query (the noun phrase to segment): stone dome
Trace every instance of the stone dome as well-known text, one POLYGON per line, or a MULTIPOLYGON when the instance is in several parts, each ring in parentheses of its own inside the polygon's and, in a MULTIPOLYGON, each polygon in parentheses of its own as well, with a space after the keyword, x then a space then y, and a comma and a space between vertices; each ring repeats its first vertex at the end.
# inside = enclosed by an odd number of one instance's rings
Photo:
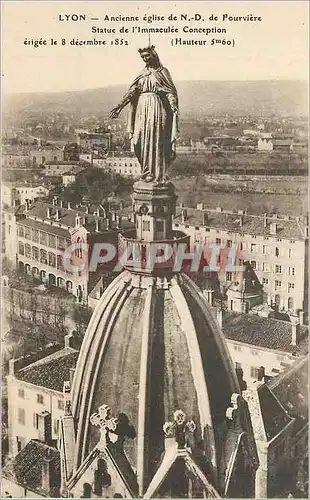
MULTIPOLYGON (((124 414, 134 429, 136 437, 125 441, 124 450, 131 470, 130 474, 136 477, 137 496, 151 496, 152 482, 157 473, 167 447, 163 427, 166 422, 171 420, 175 411, 182 410, 188 420, 194 422, 196 454, 210 484, 214 486, 221 496, 227 492, 227 473, 240 436, 248 425, 247 408, 234 426, 226 419, 230 409, 230 418, 234 411, 232 402, 240 392, 238 380, 223 335, 210 306, 199 289, 187 275, 182 273, 167 277, 157 277, 131 273, 125 270, 110 285, 101 298, 94 312, 85 335, 75 372, 72 388, 72 412, 76 425, 76 439, 74 469, 78 469, 100 439, 100 429, 90 423, 90 417, 103 405, 108 405, 114 415, 124 414)), ((236 495, 229 496, 242 496, 239 490, 236 495)))

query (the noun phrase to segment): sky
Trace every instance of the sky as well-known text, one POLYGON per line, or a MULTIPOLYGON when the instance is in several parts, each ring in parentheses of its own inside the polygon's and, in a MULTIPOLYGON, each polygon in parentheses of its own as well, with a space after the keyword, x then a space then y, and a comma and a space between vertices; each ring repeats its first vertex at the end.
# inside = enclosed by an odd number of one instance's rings
POLYGON ((37 92, 49 92, 81 90, 128 83, 141 70, 142 62, 137 51, 148 44, 148 35, 144 34, 92 34, 91 27, 114 28, 138 26, 143 27, 162 27, 173 26, 179 28, 179 34, 151 34, 151 42, 155 45, 163 65, 168 68, 174 80, 239 80, 308 79, 308 1, 303 1, 191 2, 146 2, 142 1, 112 2, 61 2, 53 1, 30 2, 26 1, 18 2, 3 0, 2 5, 2 84, 4 93, 37 92), (164 21, 150 23, 142 22, 104 22, 104 16, 137 16, 141 18, 145 15, 166 16, 164 21), (227 34, 186 34, 181 31, 184 26, 192 28, 214 28, 227 29, 227 34), (94 37, 98 40, 107 40, 107 46, 81 46, 69 45, 72 38, 91 41, 94 37), (261 16, 262 22, 221 21, 224 14, 235 16, 261 16), (205 40, 208 44, 204 46, 170 45, 175 38, 186 40, 205 40), (66 14, 86 14, 87 21, 59 21, 59 15, 64 19, 66 14), (203 22, 185 22, 180 20, 181 12, 191 17, 198 13, 204 18, 203 22), (234 47, 220 44, 210 45, 212 38, 234 40, 234 47), (25 45, 24 40, 45 39, 47 44, 36 48, 32 45, 25 45), (110 46, 111 40, 122 37, 128 40, 128 46, 110 46), (221 18, 216 22, 208 20, 212 14, 221 18), (171 14, 179 18, 171 22, 166 19, 171 14), (50 46, 51 37, 58 41, 58 45, 50 46), (61 38, 66 38, 66 46, 61 45, 61 38), (95 21, 89 20, 92 16, 100 19, 95 21))

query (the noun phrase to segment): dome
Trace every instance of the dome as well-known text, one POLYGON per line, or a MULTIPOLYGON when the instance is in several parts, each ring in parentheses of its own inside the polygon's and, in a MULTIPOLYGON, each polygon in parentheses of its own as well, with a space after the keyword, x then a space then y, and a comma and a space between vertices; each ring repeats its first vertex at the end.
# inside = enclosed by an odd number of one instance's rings
POLYGON ((195 451, 197 459, 208 480, 222 496, 227 489, 227 472, 243 428, 247 427, 247 410, 233 425, 226 415, 233 415, 240 390, 234 367, 227 349, 224 337, 209 305, 200 290, 186 274, 181 273, 166 277, 157 277, 123 271, 111 284, 100 299, 89 324, 79 356, 72 387, 72 413, 76 423, 76 437, 74 469, 78 469, 100 440, 100 427, 91 424, 91 416, 104 406, 109 407, 114 415, 122 415, 134 430, 124 442, 124 452, 128 465, 119 465, 125 476, 129 469, 137 488, 135 496, 151 496, 150 492, 167 449, 167 440, 163 429, 179 409, 195 429, 195 451))

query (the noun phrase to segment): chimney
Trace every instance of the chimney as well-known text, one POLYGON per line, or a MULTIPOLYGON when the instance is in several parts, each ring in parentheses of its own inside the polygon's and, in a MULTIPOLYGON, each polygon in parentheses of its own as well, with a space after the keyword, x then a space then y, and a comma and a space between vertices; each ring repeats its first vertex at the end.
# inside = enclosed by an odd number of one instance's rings
POLYGON ((112 221, 115 222, 116 220, 116 214, 113 210, 111 213, 112 221))
POLYGON ((209 289, 205 290, 205 295, 207 299, 207 302, 212 306, 213 306, 214 300, 213 301, 214 294, 214 290, 212 289, 209 289))
POLYGON ((259 381, 263 381, 265 376, 265 367, 261 366, 260 367, 258 370, 258 374, 257 379, 259 381))
POLYGON ((116 219, 116 222, 117 228, 121 228, 122 218, 122 217, 118 215, 116 219))
POLYGON ((64 202, 64 200, 60 200, 60 207, 63 208, 64 202))
POLYGON ((25 201, 25 211, 28 212, 30 208, 31 204, 31 200, 27 199, 25 201))
POLYGON ((263 218, 264 222, 264 226, 266 229, 267 225, 267 221, 268 223, 267 218, 267 213, 264 213, 263 218))
POLYGON ((292 331, 291 345, 293 345, 294 346, 298 344, 300 337, 300 323, 298 319, 296 317, 292 323, 292 328, 291 333, 292 331))
POLYGON ((58 203, 58 198, 59 197, 55 196, 53 198, 53 204, 55 207, 58 203))
POLYGON ((216 207, 216 211, 219 212, 223 212, 223 208, 221 207, 216 207))
POLYGON ((56 216, 55 216, 57 221, 59 221, 61 217, 61 213, 60 209, 57 208, 56 211, 56 216))
POLYGON ((51 207, 47 207, 47 218, 51 218, 52 214, 52 208, 51 207))
POLYGON ((89 214, 89 205, 87 204, 85 208, 86 212, 86 214, 89 214))
POLYGON ((38 439, 43 442, 46 443, 50 442, 52 436, 51 431, 51 414, 46 410, 45 410, 39 414, 38 415, 38 439))
POLYGON ((275 235, 277 234, 277 231, 278 227, 276 222, 272 222, 270 225, 270 234, 275 235))
POLYGON ((76 228, 81 226, 81 218, 77 212, 75 219, 75 226, 76 228))
POLYGON ((52 455, 52 452, 50 448, 46 448, 44 457, 42 457, 42 490, 49 493, 51 489, 51 486, 53 486, 54 472, 55 472, 54 467, 52 455))
POLYGON ((239 210, 238 211, 238 215, 246 215, 246 210, 241 209, 239 210))
POLYGON ((220 328, 222 328, 223 318, 223 313, 222 309, 217 309, 217 320, 219 324, 220 328))
POLYGON ((85 226, 87 224, 88 220, 88 218, 84 215, 82 219, 82 225, 85 226))
POLYGON ((179 205, 180 208, 184 208, 184 202, 180 202, 179 205))
POLYGON ((203 226, 207 226, 208 224, 208 213, 204 212, 206 213, 203 213, 203 226))
POLYGON ((99 220, 97 217, 95 220, 95 231, 98 232, 100 231, 99 226, 99 220))
POLYGON ((185 209, 183 209, 181 213, 182 223, 184 223, 186 221, 187 217, 187 210, 185 209))
POLYGON ((243 225, 244 220, 243 215, 240 215, 239 222, 241 228, 243 225))
POLYGON ((197 210, 204 210, 204 203, 197 203, 197 210))
POLYGON ((93 214, 95 217, 99 217, 99 211, 100 210, 96 209, 93 214))
POLYGON ((68 210, 71 210, 71 202, 69 201, 68 200, 67 205, 68 210))

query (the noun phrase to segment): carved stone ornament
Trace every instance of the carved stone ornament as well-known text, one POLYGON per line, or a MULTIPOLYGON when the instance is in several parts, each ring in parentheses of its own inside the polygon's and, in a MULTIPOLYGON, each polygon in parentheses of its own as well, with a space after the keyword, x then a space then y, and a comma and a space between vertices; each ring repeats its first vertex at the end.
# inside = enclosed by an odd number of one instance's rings
POLYGON ((188 420, 186 415, 180 408, 174 412, 173 417, 173 421, 167 421, 163 426, 163 430, 166 438, 175 438, 178 444, 178 448, 182 448, 191 447, 193 444, 193 435, 196 429, 196 423, 192 420, 188 420))

